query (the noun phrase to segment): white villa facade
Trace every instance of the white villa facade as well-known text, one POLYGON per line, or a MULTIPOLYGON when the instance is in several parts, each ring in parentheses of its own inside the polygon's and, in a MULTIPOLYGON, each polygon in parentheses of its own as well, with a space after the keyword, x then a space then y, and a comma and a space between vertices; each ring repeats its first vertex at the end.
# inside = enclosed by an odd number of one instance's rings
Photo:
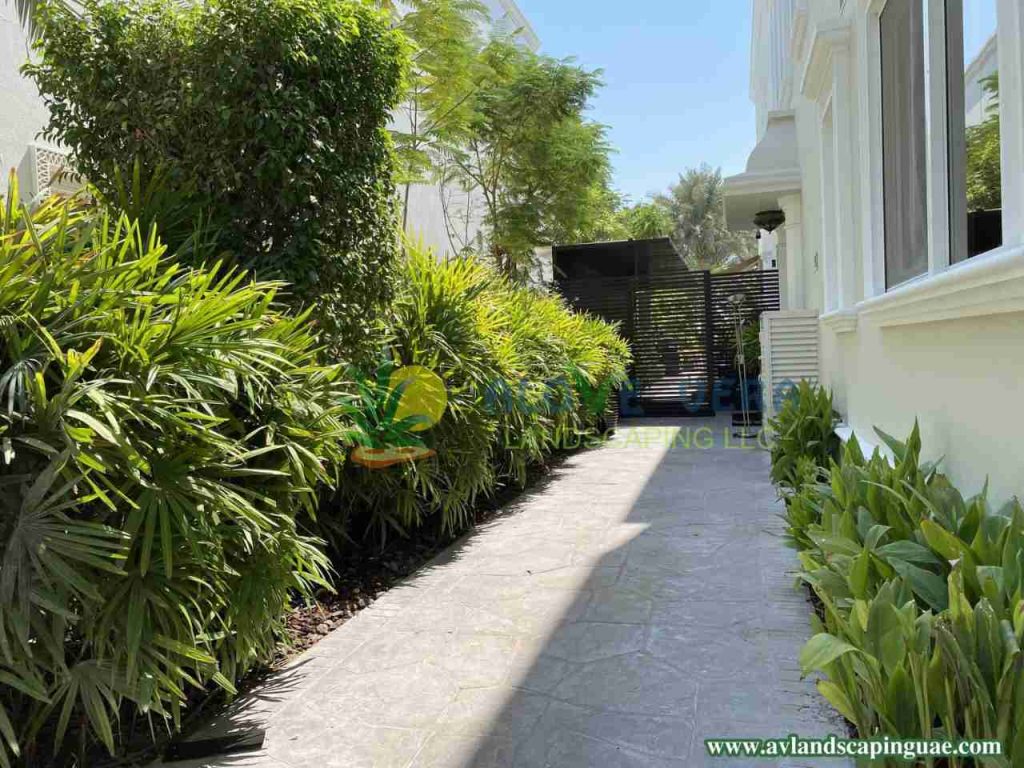
POLYGON ((47 112, 32 82, 20 74, 19 69, 29 56, 30 45, 13 3, 9 0, 0 0, 0 170, 0 194, 7 190, 9 171, 21 165, 30 144, 34 143, 39 132, 47 122, 47 112))
POLYGON ((784 332, 765 339, 765 356, 777 358, 776 383, 788 373, 817 377, 833 390, 846 427, 864 441, 876 441, 873 426, 902 437, 919 419, 927 457, 944 459, 945 470, 964 488, 980 490, 988 479, 995 500, 1024 492, 1024 2, 1020 0, 755 0, 751 92, 757 108, 758 140, 745 173, 727 179, 726 210, 730 226, 748 230, 757 213, 776 211, 777 230, 767 241, 780 267, 784 311, 765 322, 784 332), (979 164, 978 126, 998 114, 999 148, 990 154, 997 181, 968 186, 968 171, 979 164), (799 339, 817 354, 796 365, 786 344, 772 339, 799 339), (998 71, 998 100, 985 86, 984 78, 998 71))

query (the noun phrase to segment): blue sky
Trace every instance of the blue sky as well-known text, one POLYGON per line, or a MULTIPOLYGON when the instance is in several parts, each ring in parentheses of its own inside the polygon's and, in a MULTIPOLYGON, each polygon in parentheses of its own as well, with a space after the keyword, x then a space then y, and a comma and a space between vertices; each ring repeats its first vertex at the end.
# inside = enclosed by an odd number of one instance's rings
POLYGON ((968 62, 978 53, 995 31, 996 27, 996 0, 967 0, 964 4, 964 37, 965 57, 968 62))
POLYGON ((616 186, 636 201, 648 193, 663 191, 685 168, 707 162, 728 174, 742 171, 756 138, 753 106, 748 98, 751 0, 640 0, 630 3, 608 0, 516 0, 542 40, 542 52, 558 57, 575 56, 583 67, 604 69, 605 86, 595 101, 591 117, 610 126, 610 138, 619 153, 614 157, 616 186))
MULTIPOLYGON (((603 69, 606 84, 595 101, 591 116, 610 127, 610 139, 618 151, 614 158, 616 187, 636 201, 651 192, 662 192, 684 169, 706 162, 730 174, 741 172, 756 140, 754 110, 749 98, 750 0, 594 0, 516 0, 541 39, 543 52, 558 57, 575 56, 583 67, 603 69)), ((968 0, 965 4, 965 45, 969 57, 976 53, 995 29, 995 0, 968 0)))

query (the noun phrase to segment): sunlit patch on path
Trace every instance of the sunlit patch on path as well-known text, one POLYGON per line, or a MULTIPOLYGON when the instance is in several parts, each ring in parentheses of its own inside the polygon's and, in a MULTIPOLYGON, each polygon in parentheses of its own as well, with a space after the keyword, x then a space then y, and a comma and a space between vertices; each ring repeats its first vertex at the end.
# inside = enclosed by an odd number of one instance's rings
POLYGON ((814 736, 844 732, 807 681, 800 681, 796 655, 809 635, 809 606, 792 582, 796 556, 784 546, 774 490, 767 479, 768 457, 755 446, 726 441, 726 420, 626 423, 612 444, 573 455, 544 484, 516 501, 505 515, 484 526, 305 654, 276 681, 244 702, 214 730, 255 722, 268 728, 264 752, 211 765, 422 768, 684 766, 726 764, 704 757, 704 738, 814 736), (665 434, 703 429, 711 436, 687 445, 665 434))

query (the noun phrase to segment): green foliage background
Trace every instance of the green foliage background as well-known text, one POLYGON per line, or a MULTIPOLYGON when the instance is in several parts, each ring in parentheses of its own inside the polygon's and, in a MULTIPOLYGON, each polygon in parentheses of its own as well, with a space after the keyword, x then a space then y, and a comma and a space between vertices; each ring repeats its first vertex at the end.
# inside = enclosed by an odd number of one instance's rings
POLYGON ((980 124, 968 127, 966 132, 967 182, 968 207, 970 211, 998 210, 1002 207, 1001 150, 1001 129, 999 105, 999 83, 998 74, 994 74, 983 80, 983 90, 990 99, 985 118, 980 124))
POLYGON ((140 161, 144 179, 164 169, 167 185, 189 203, 193 222, 205 218, 220 247, 263 277, 286 279, 303 300, 316 302, 318 321, 339 347, 350 351, 366 341, 367 322, 386 302, 397 249, 394 226, 391 142, 385 126, 399 98, 407 62, 406 44, 385 15, 365 3, 342 0, 260 0, 182 4, 171 0, 87 1, 79 14, 57 3, 44 7, 39 63, 27 66, 52 115, 45 135, 68 146, 78 169, 104 193, 113 194, 115 169, 140 161))
POLYGON ((393 146, 386 125, 405 84, 417 88, 428 121, 403 149, 399 179, 413 181, 454 136, 495 154, 496 215, 488 224, 514 249, 579 228, 596 193, 606 189, 607 157, 602 128, 579 117, 597 77, 569 65, 495 44, 487 48, 487 82, 468 97, 461 52, 481 50, 450 39, 479 10, 470 0, 422 0, 405 25, 424 28, 410 47, 388 13, 356 0, 215 0, 202 4, 87 0, 75 13, 57 0, 38 9, 40 59, 27 66, 52 111, 47 135, 70 148, 76 169, 92 182, 86 196, 23 207, 13 181, 0 222, 0 763, 90 765, 98 747, 115 754, 141 730, 174 731, 190 704, 212 687, 229 692, 250 669, 273 659, 287 639, 283 619, 292 605, 331 587, 331 560, 398 534, 450 537, 472 524, 478 503, 506 486, 526 483, 529 469, 598 427, 609 389, 624 379, 630 351, 610 324, 571 312, 560 299, 514 282, 522 261, 503 263, 506 275, 472 257, 446 263, 414 248, 400 261, 395 215, 393 146), (394 420, 396 393, 386 391, 387 372, 409 363, 426 367, 443 377, 450 403, 440 423, 425 434, 394 420), (374 471, 350 461, 355 450, 382 438, 432 450, 422 461, 374 471), (492 133, 509 97, 520 111, 540 93, 555 112, 529 116, 520 135, 492 133))
POLYGON ((524 485, 529 468, 597 426, 602 413, 584 400, 583 383, 597 390, 624 382, 630 350, 608 323, 569 311, 560 298, 523 287, 475 258, 437 261, 433 253, 412 248, 402 266, 388 323, 389 361, 396 365, 421 365, 439 374, 448 390, 448 407, 440 423, 422 436, 436 457, 376 473, 349 464, 334 499, 320 518, 332 541, 342 545, 347 535, 368 536, 378 540, 394 533, 408 534, 419 529, 448 536, 470 525, 476 504, 506 485, 524 485))

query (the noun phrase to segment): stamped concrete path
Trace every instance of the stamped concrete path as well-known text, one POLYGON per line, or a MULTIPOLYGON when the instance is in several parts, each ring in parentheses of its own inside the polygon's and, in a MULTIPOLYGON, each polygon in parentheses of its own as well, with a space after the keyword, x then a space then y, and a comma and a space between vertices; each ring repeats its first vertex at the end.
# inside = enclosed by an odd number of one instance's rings
POLYGON ((314 647, 213 729, 222 731, 252 721, 268 728, 264 752, 196 764, 277 768, 484 768, 584 768, 728 766, 754 763, 706 756, 704 738, 814 736, 844 732, 808 682, 800 680, 796 656, 809 634, 809 605, 794 585, 795 554, 785 547, 765 451, 725 445, 726 421, 627 422, 611 445, 571 456, 549 479, 314 647))

